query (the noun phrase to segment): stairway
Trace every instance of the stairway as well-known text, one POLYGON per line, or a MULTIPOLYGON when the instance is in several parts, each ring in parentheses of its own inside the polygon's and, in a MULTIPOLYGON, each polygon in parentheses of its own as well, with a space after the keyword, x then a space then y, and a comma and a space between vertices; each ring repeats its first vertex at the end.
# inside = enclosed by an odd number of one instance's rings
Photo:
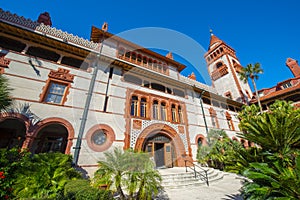
MULTIPOLYGON (((204 180, 200 180, 199 178, 195 179, 195 175, 193 171, 189 168, 187 173, 185 167, 173 167, 175 168, 160 169, 158 170, 160 173, 162 177, 162 186, 165 188, 170 188, 168 189, 177 188, 182 188, 191 186, 206 185, 206 181, 204 180)), ((207 170, 208 177, 209 183, 223 179, 224 173, 216 169, 211 168, 203 167, 203 169, 207 170)))

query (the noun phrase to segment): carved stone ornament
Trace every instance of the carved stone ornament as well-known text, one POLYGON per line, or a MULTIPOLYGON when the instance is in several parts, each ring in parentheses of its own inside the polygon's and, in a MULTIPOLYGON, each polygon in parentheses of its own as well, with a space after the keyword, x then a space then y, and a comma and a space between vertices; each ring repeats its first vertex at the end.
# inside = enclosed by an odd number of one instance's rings
POLYGON ((142 121, 140 120, 133 120, 133 129, 135 129, 140 130, 142 127, 142 121))
POLYGON ((8 68, 9 64, 10 64, 10 60, 4 57, 6 55, 1 54, 3 55, 0 54, 0 67, 3 67, 8 68))
POLYGON ((65 81, 69 82, 73 82, 74 76, 75 75, 69 74, 70 70, 60 68, 59 67, 57 71, 51 70, 48 76, 50 77, 48 78, 51 78, 65 81))

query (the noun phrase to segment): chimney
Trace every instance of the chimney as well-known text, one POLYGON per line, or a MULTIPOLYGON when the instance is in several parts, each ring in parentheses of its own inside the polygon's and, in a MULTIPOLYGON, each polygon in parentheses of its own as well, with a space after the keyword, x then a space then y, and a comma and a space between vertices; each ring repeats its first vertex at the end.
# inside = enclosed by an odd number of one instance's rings
POLYGON ((300 66, 298 64, 297 60, 291 59, 293 58, 288 58, 286 61, 286 66, 289 67, 289 68, 295 77, 296 77, 300 76, 300 66))
POLYGON ((46 25, 52 26, 51 18, 48 12, 43 12, 45 13, 41 13, 38 18, 37 22, 40 23, 44 23, 42 24, 46 25))

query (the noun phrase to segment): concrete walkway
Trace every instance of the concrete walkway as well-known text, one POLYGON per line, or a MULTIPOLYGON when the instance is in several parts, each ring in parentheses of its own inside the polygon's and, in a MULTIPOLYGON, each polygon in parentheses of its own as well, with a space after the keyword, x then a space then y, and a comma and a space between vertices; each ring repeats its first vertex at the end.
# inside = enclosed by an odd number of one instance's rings
MULTIPOLYGON (((215 182, 212 182, 209 187, 205 185, 189 187, 176 189, 164 189, 167 194, 170 200, 242 200, 242 197, 240 195, 240 191, 239 191, 242 186, 242 184, 243 180, 237 175, 232 173, 228 173, 224 172, 224 175, 223 179, 215 182)), ((162 173, 163 174, 167 173, 166 172, 166 171, 162 173)))

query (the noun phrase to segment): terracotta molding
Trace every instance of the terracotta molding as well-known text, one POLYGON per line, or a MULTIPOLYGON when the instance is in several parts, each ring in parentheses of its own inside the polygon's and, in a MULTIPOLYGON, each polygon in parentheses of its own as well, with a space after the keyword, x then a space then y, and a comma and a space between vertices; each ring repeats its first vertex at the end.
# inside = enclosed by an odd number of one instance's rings
POLYGON ((74 129, 71 123, 66 120, 62 118, 54 117, 49 117, 51 118, 47 118, 37 123, 33 128, 32 133, 32 137, 36 138, 38 134, 40 130, 41 130, 45 127, 52 124, 59 124, 63 126, 67 129, 68 135, 68 139, 66 148, 65 153, 66 154, 70 154, 70 151, 73 144, 73 141, 75 133, 74 129))
POLYGON ((98 124, 96 125, 95 125, 88 130, 85 137, 88 145, 91 150, 98 152, 102 152, 110 148, 112 144, 115 140, 115 134, 113 130, 109 125, 103 124, 98 124), (105 143, 101 145, 94 144, 92 140, 92 137, 95 132, 99 130, 104 130, 106 137, 107 137, 105 143))

